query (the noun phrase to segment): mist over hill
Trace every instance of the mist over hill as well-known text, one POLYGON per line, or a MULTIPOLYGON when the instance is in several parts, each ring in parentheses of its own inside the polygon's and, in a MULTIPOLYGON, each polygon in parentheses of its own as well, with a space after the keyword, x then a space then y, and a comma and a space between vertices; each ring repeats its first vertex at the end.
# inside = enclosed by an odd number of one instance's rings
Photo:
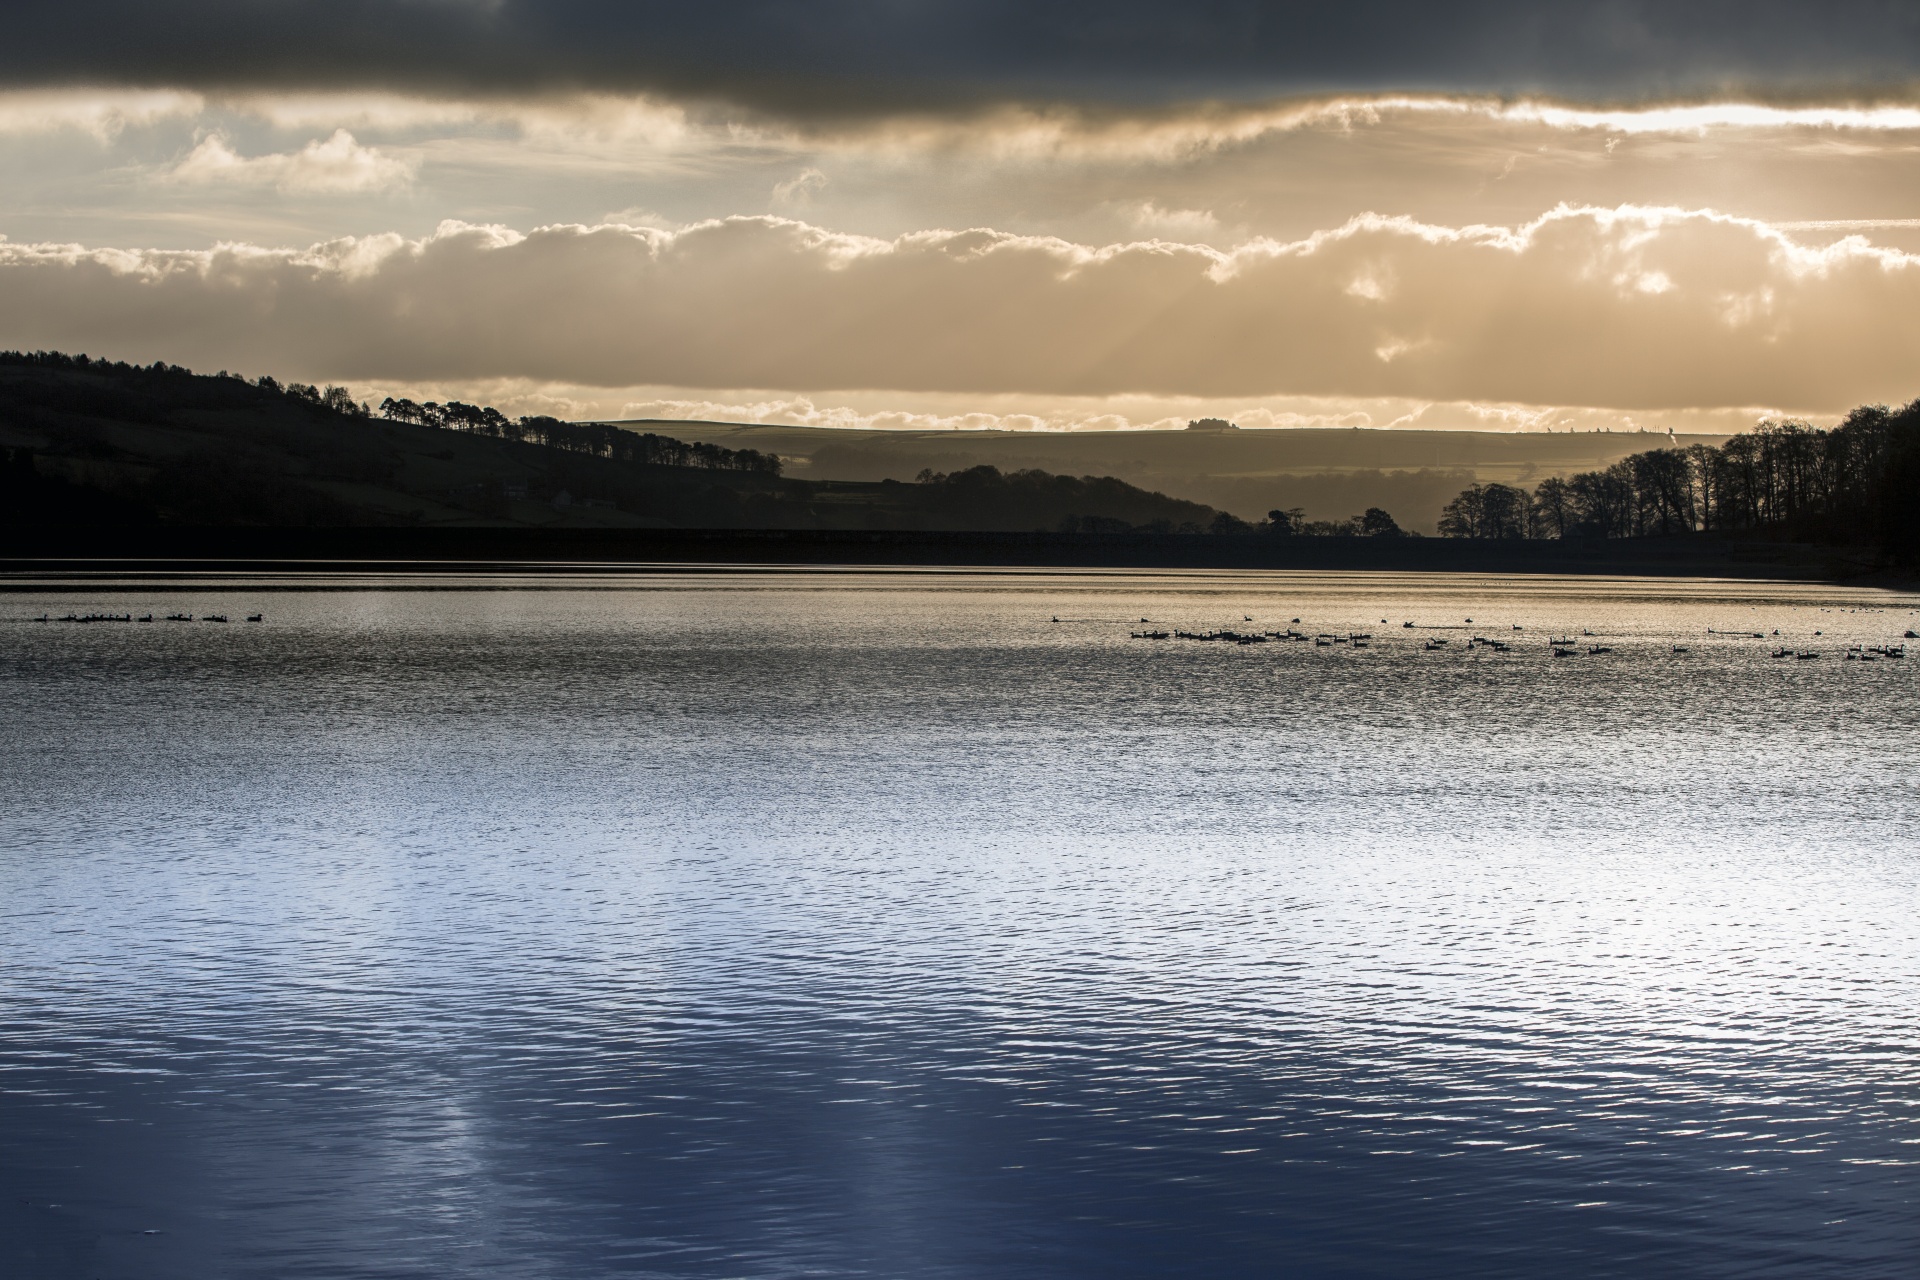
POLYGON ((1658 447, 1722 444, 1727 437, 1640 432, 1520 433, 1428 430, 1303 429, 1079 432, 903 431, 647 419, 623 422, 631 429, 780 455, 789 475, 806 479, 851 481, 908 480, 923 471, 952 472, 979 465, 1062 473, 1110 475, 1135 486, 1176 494, 1254 522, 1273 509, 1303 509, 1310 520, 1342 520, 1373 506, 1391 511, 1405 528, 1433 534, 1445 505, 1470 484, 1530 484, 1550 476, 1602 469, 1633 454, 1658 447))

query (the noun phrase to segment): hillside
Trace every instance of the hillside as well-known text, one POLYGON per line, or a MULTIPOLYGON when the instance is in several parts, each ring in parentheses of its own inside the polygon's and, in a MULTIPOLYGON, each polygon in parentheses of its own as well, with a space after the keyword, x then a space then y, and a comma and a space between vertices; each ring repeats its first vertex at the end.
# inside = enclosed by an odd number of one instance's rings
POLYGON ((816 481, 783 477, 776 458, 734 448, 687 448, 670 439, 600 426, 506 417, 476 406, 389 406, 390 418, 353 403, 344 391, 197 374, 173 365, 140 367, 59 355, 0 354, 0 448, 7 449, 2 520, 14 527, 133 525, 297 527, 408 527, 862 529, 1021 531, 1062 528, 1206 528, 1219 514, 1210 508, 1106 479, 969 469, 917 483, 816 481))
POLYGON ((924 469, 952 471, 982 464, 1062 473, 1111 475, 1136 486, 1176 493, 1254 521, 1273 508, 1303 508, 1310 520, 1337 520, 1376 505, 1391 512, 1408 528, 1433 533, 1442 507, 1462 489, 1476 483, 1531 483, 1546 476, 1598 470, 1640 451, 1672 445, 1721 444, 1726 437, 1627 433, 1521 433, 1414 430, 1320 429, 1108 432, 888 431, 636 419, 622 425, 715 444, 778 453, 794 477, 854 481, 910 478, 924 469))

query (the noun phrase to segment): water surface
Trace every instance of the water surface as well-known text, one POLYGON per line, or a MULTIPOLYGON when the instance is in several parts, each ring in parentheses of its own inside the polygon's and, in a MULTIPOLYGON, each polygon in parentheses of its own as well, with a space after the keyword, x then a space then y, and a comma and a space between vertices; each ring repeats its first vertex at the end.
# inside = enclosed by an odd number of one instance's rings
POLYGON ((16 581, 0 598, 0 1235, 11 1275, 60 1277, 361 1276, 1911 1276, 1920 1261, 1920 865, 1920 660, 1845 660, 1920 625, 1913 595, 1745 583, 1298 574, 730 573, 16 581), (1132 641, 1153 626, 1374 634, 1371 647, 1132 641), (234 623, 35 624, 32 617, 87 612, 228 614, 234 623), (1578 657, 1552 658, 1553 634, 1578 637, 1578 657))

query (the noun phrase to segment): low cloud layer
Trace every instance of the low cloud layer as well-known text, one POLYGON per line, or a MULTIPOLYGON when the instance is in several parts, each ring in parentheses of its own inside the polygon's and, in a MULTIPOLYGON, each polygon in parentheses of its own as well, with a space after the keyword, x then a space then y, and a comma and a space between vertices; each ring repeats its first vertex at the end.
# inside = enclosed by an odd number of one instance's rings
POLYGON ((1522 227, 1446 227, 1369 215, 1299 241, 1254 240, 1228 251, 1165 240, 1096 247, 984 230, 927 232, 886 240, 843 235, 778 217, 735 218, 682 228, 556 226, 526 234, 454 224, 418 241, 392 236, 340 240, 298 252, 229 245, 203 252, 93 250, 71 246, 0 244, 0 345, 149 355, 196 366, 308 371, 308 376, 387 382, 511 377, 597 386, 760 387, 812 392, 851 388, 983 395, 1244 397, 1306 395, 1650 409, 1769 404, 1810 411, 1920 394, 1920 259, 1848 238, 1816 250, 1760 223, 1696 211, 1562 208, 1522 227))
POLYGON ((1908 5, 1866 0, 1573 0, 1548 6, 1523 0, 1478 0, 1442 5, 1402 0, 1343 6, 1308 0, 1082 0, 1037 5, 1006 0, 821 0, 805 5, 745 0, 690 5, 653 0, 203 0, 67 0, 63 4, 14 6, 0 50, 0 82, 27 85, 88 82, 185 87, 370 88, 448 94, 591 88, 727 98, 806 115, 969 105, 1010 99, 1133 102, 1303 91, 1394 88, 1553 91, 1606 99, 1755 87, 1787 92, 1836 86, 1905 88, 1920 67, 1920 16, 1908 5))

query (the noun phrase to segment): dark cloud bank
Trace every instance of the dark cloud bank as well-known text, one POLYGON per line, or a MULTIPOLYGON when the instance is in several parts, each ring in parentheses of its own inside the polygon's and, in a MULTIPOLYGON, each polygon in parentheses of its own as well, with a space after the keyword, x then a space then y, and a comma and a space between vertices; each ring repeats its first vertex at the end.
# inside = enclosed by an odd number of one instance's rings
POLYGON ((1256 0, 919 0, 735 0, 729 3, 639 0, 94 0, 31 5, 15 0, 0 45, 0 80, 14 84, 117 83, 212 88, 378 88, 433 93, 519 93, 566 89, 644 90, 720 98, 787 111, 859 111, 951 106, 1008 98, 1132 102, 1339 90, 1407 89, 1531 92, 1618 99, 1724 92, 1783 94, 1900 92, 1920 77, 1920 5, 1879 0, 1833 0, 1820 4, 1759 0, 1413 3, 1261 3, 1256 0))

